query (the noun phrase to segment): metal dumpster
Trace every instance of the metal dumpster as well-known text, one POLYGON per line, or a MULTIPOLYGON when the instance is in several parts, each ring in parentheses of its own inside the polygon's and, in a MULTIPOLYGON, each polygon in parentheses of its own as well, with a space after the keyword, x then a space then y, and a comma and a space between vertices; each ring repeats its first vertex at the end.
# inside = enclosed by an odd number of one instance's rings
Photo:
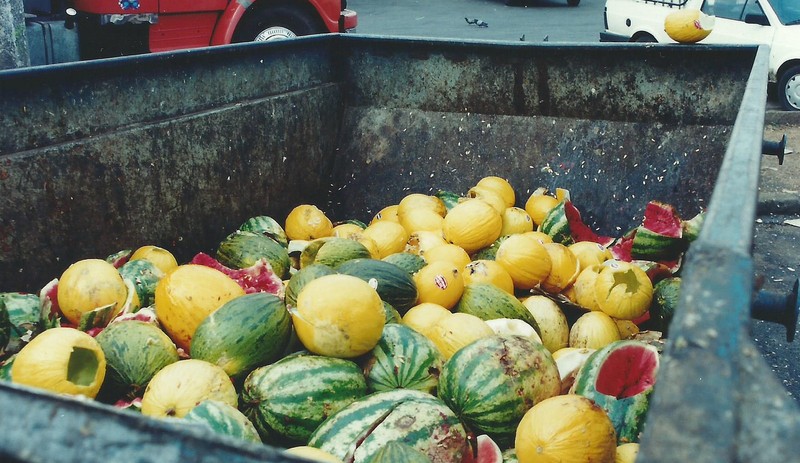
MULTIPOLYGON (((705 229, 685 259, 683 300, 673 323, 638 462, 786 461, 800 454, 799 414, 752 344, 746 331, 754 287, 751 250, 766 97, 768 49, 751 47, 588 45, 468 42, 334 35, 260 44, 249 44, 0 72, 0 291, 36 291, 77 259, 105 256, 124 248, 153 243, 169 248, 182 261, 210 249, 246 219, 259 213, 282 218, 298 203, 319 204, 332 219, 365 219, 411 192, 464 191, 486 174, 508 178, 522 199, 539 186, 568 188, 587 223, 607 235, 618 236, 638 221, 648 199, 663 199, 688 216, 708 207, 705 229)), ((118 411, 103 405, 57 397, 0 383, 0 457, 4 461, 268 461, 292 461, 265 446, 246 445, 118 411)))

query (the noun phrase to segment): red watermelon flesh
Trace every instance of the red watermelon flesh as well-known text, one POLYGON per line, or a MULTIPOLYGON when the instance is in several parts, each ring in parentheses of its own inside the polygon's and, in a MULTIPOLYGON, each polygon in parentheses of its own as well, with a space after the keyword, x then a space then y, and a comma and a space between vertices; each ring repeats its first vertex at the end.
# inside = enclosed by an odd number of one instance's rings
POLYGON ((655 383, 659 362, 658 355, 655 351, 635 346, 625 346, 611 352, 602 364, 595 383, 595 388, 600 393, 620 399, 637 395, 652 387, 655 383))
POLYGON ((634 233, 622 237, 610 248, 609 248, 612 254, 615 259, 627 262, 632 262, 632 250, 634 239, 634 233))
POLYGON ((502 452, 498 445, 486 433, 478 436, 474 439, 470 439, 470 451, 465 452, 464 456, 461 461, 461 463, 502 463, 503 461, 502 452))
POLYGON ((571 201, 565 201, 564 206, 564 210, 569 226, 571 236, 575 242, 584 241, 589 241, 598 243, 604 246, 608 246, 613 242, 613 238, 599 235, 584 223, 578 210, 571 201))
POLYGON ((647 205, 644 213, 643 226, 649 230, 669 237, 682 238, 682 222, 674 207, 668 204, 657 201, 650 201, 647 205))
POLYGON ((256 292, 265 292, 281 296, 284 290, 283 282, 275 274, 269 262, 265 259, 260 259, 253 266, 241 269, 232 269, 222 264, 217 260, 209 255, 201 252, 192 259, 191 263, 207 266, 221 271, 237 282, 245 291, 248 294, 256 292))

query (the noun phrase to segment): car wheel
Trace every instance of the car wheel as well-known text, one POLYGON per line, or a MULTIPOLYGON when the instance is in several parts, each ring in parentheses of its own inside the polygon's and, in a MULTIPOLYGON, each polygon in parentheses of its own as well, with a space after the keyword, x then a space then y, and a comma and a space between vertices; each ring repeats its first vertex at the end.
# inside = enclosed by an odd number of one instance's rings
POLYGON ((800 111, 800 66, 794 66, 784 72, 778 82, 777 91, 779 99, 783 108, 790 111, 800 111))
POLYGON ((656 43, 657 41, 653 36, 647 33, 643 33, 636 36, 631 40, 632 42, 645 43, 656 43))
POLYGON ((327 32, 322 26, 317 19, 304 12, 300 8, 282 5, 258 8, 247 12, 239 22, 231 42, 269 41, 327 32))

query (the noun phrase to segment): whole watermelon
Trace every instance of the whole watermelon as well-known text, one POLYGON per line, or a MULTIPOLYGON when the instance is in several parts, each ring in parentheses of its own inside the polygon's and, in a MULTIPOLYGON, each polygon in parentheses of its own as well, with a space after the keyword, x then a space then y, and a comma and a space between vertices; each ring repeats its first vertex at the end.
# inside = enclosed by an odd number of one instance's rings
POLYGON ((554 359, 545 347, 527 337, 511 335, 496 335, 477 340, 456 352, 445 364, 439 379, 439 395, 475 433, 486 433, 501 445, 508 443, 513 439, 518 423, 531 407, 542 400, 559 394, 561 390, 560 376, 554 359))
POLYGON ((230 300, 203 320, 195 331, 190 347, 192 357, 219 365, 234 379, 241 380, 254 369, 272 362, 281 357, 289 343, 292 329, 291 318, 282 300, 277 296, 262 291, 241 296, 230 300))
POLYGON ((382 335, 376 346, 366 357, 364 369, 368 387, 370 391, 383 391, 400 388, 413 389, 428 393, 435 394, 438 383, 438 378, 445 359, 434 344, 426 337, 406 325, 398 324, 389 324, 384 327, 382 335))
POLYGON ((264 441, 285 446, 304 445, 314 430, 331 415, 367 394, 367 388, 364 376, 357 364, 349 360, 314 355, 303 352, 288 356, 272 364, 256 369, 247 376, 241 392, 240 408, 253 423, 264 441))

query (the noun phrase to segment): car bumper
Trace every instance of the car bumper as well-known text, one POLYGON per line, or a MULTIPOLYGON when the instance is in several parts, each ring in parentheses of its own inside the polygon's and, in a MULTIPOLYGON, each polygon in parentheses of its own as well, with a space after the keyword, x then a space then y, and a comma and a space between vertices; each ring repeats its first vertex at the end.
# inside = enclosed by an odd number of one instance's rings
POLYGON ((629 42, 631 37, 621 34, 617 34, 606 31, 602 31, 604 32, 600 32, 600 42, 629 42))

